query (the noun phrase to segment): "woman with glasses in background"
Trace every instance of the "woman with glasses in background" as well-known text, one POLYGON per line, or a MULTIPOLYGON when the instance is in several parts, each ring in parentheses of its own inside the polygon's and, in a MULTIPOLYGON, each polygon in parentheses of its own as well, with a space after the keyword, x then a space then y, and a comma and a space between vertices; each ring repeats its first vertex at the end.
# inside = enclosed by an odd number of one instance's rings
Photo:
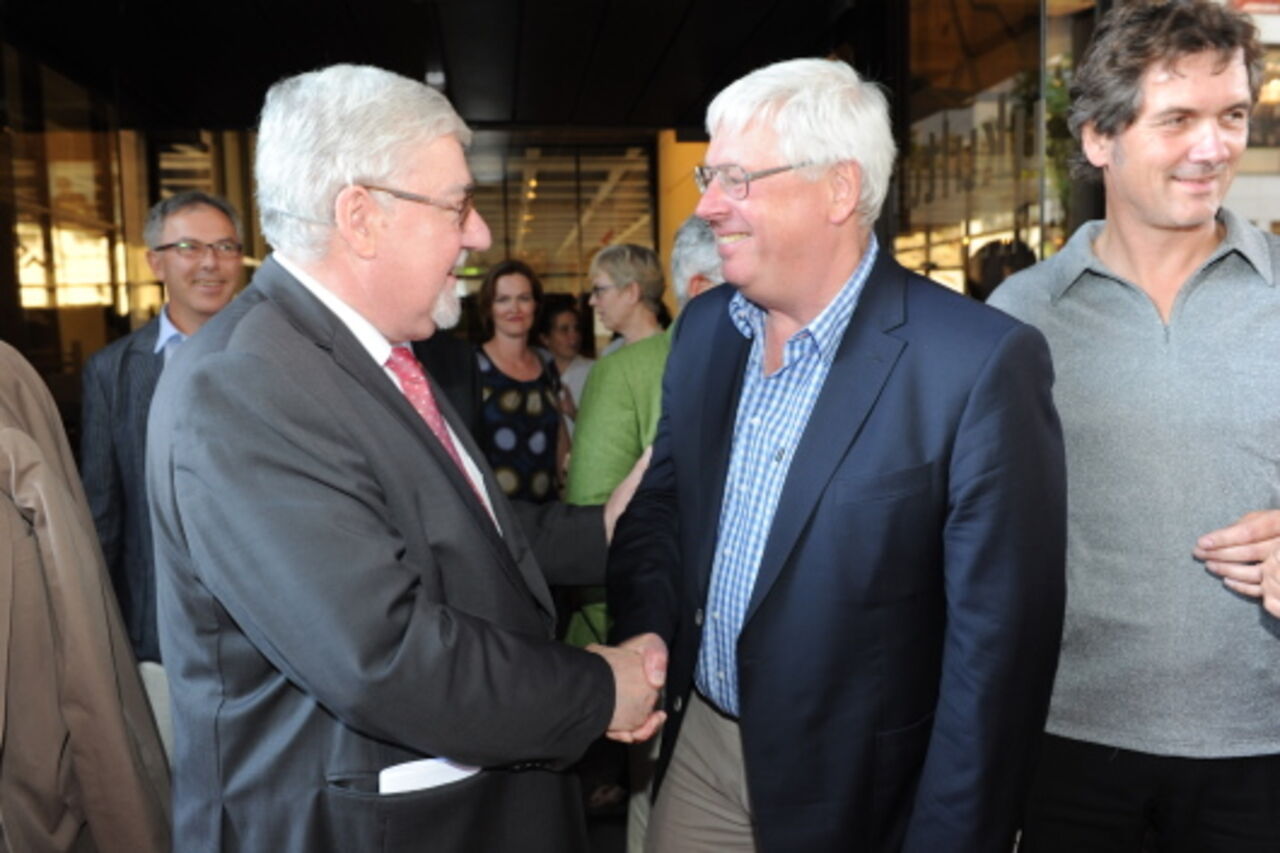
POLYGON ((664 285, 663 270, 654 250, 634 244, 616 244, 601 249, 592 260, 588 274, 591 285, 589 304, 593 307, 603 326, 618 337, 603 351, 602 358, 626 345, 633 344, 662 331, 670 321, 670 316, 662 300, 664 285))

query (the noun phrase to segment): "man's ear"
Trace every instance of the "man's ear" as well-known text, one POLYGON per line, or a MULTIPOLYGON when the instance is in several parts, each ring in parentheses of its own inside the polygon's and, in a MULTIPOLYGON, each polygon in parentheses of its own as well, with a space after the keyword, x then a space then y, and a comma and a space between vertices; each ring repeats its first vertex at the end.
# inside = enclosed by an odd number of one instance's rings
POLYGON ((692 299, 711 287, 713 283, 706 275, 699 273, 690 277, 686 290, 688 299, 692 299))
POLYGON ((830 221, 835 224, 842 224, 856 214, 860 198, 862 179, 862 169, 856 161, 846 160, 833 165, 828 176, 829 196, 829 213, 830 221))
POLYGON ((1090 164, 1100 169, 1110 164, 1112 143, 1112 138, 1104 135, 1098 131, 1093 122, 1088 122, 1081 128, 1081 145, 1083 153, 1090 164))
POLYGON ((149 266, 153 274, 157 280, 163 281, 163 276, 160 267, 161 257, 161 253, 148 249, 146 253, 146 258, 149 266))
POLYGON ((350 184, 340 191, 334 201, 334 214, 336 230, 344 242, 348 244, 356 256, 368 259, 376 256, 379 233, 385 214, 366 188, 350 184))

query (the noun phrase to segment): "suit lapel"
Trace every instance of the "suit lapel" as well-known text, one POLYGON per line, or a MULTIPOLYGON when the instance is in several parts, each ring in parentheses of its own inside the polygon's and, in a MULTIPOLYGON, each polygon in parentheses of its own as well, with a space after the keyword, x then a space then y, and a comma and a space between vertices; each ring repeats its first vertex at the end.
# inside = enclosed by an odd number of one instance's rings
POLYGON ((708 589, 727 473, 731 454, 738 404, 752 341, 742 335, 729 317, 726 299, 717 316, 712 345, 708 351, 714 355, 707 359, 707 377, 705 383, 690 383, 703 394, 699 455, 699 467, 703 473, 699 484, 702 492, 697 499, 699 517, 693 529, 705 531, 707 535, 701 536, 696 562, 698 587, 698 601, 705 600, 708 589))
MULTIPOLYGON (((339 319, 273 260, 268 257, 255 279, 255 284, 292 319, 301 332, 330 354, 336 364, 419 439, 419 443, 433 458, 461 501, 467 504, 480 535, 487 541, 505 570, 530 591, 544 608, 550 610, 550 602, 544 580, 531 584, 527 575, 517 564, 511 549, 496 528, 464 474, 402 393, 339 319)), ((428 377, 442 412, 483 471, 487 469, 483 456, 471 441, 439 386, 428 377)), ((496 510, 501 502, 501 493, 486 473, 486 482, 496 510)), ((504 530, 514 529, 515 520, 503 519, 504 530)))
POLYGON ((154 319, 136 333, 130 341, 121 370, 124 375, 119 387, 127 395, 126 410, 131 435, 140 437, 139 448, 145 448, 145 439, 150 403, 165 364, 164 353, 154 351, 159 329, 159 319, 154 319))
POLYGON ((777 578, 812 515, 836 467, 842 462, 875 404, 905 346, 904 341, 887 333, 905 322, 904 289, 901 269, 882 251, 862 293, 792 459, 759 567, 744 622, 751 618, 777 578))
MULTIPOLYGON (((452 405, 441 387, 428 373, 428 378, 442 414, 449 423, 458 441, 477 464, 502 533, 488 519, 487 511, 476 501, 479 511, 485 514, 485 526, 493 541, 511 560, 530 590, 546 613, 554 617, 554 604, 545 578, 534 561, 519 558, 510 544, 514 542, 525 542, 524 533, 489 465, 485 461, 485 455, 467 428, 462 417, 452 405)), ((475 498, 474 491, 468 482, 466 491, 475 498)))

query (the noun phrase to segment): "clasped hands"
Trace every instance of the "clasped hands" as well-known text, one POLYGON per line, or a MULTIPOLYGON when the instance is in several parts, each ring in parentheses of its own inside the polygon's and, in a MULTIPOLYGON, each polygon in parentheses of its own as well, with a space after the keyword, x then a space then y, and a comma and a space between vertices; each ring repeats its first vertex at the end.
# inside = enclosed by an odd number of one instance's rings
POLYGON ((1262 600, 1264 607, 1274 616, 1280 619, 1280 510, 1266 510, 1248 513, 1233 525, 1204 535, 1199 539, 1193 552, 1196 558, 1202 560, 1208 570, 1221 578, 1224 585, 1237 593, 1262 600))
POLYGON ((603 657, 612 669, 615 683, 615 710, 606 733, 609 738, 624 743, 638 743, 648 740, 660 729, 667 715, 659 706, 662 689, 665 683, 668 655, 665 642, 655 634, 647 633, 635 636, 615 647, 592 644, 586 649, 603 657))

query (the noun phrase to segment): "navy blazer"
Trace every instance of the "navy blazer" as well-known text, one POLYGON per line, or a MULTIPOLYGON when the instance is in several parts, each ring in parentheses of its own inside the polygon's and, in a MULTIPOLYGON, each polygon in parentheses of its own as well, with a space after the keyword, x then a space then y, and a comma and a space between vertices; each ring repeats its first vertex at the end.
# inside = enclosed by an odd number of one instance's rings
MULTIPOLYGON (((865 287, 793 458, 763 555, 738 644, 741 728, 749 793, 761 851, 1009 851, 1030 769, 1047 708, 1058 652, 1064 599, 1065 483, 1062 438, 1051 396, 1052 370, 1046 344, 1038 331, 903 269, 883 250, 865 287)), ((726 309, 734 288, 715 288, 687 306, 666 368, 662 414, 651 466, 615 535, 609 563, 609 599, 617 640, 654 630, 669 644, 668 721, 658 779, 668 763, 692 687, 742 377, 750 344, 731 322, 726 309)))
POLYGON ((160 657, 156 618, 156 601, 151 532, 145 484, 145 457, 147 417, 156 385, 164 366, 164 354, 154 352, 159 326, 158 318, 94 354, 85 365, 82 378, 81 477, 112 582, 135 654, 139 660, 158 661, 160 657))

